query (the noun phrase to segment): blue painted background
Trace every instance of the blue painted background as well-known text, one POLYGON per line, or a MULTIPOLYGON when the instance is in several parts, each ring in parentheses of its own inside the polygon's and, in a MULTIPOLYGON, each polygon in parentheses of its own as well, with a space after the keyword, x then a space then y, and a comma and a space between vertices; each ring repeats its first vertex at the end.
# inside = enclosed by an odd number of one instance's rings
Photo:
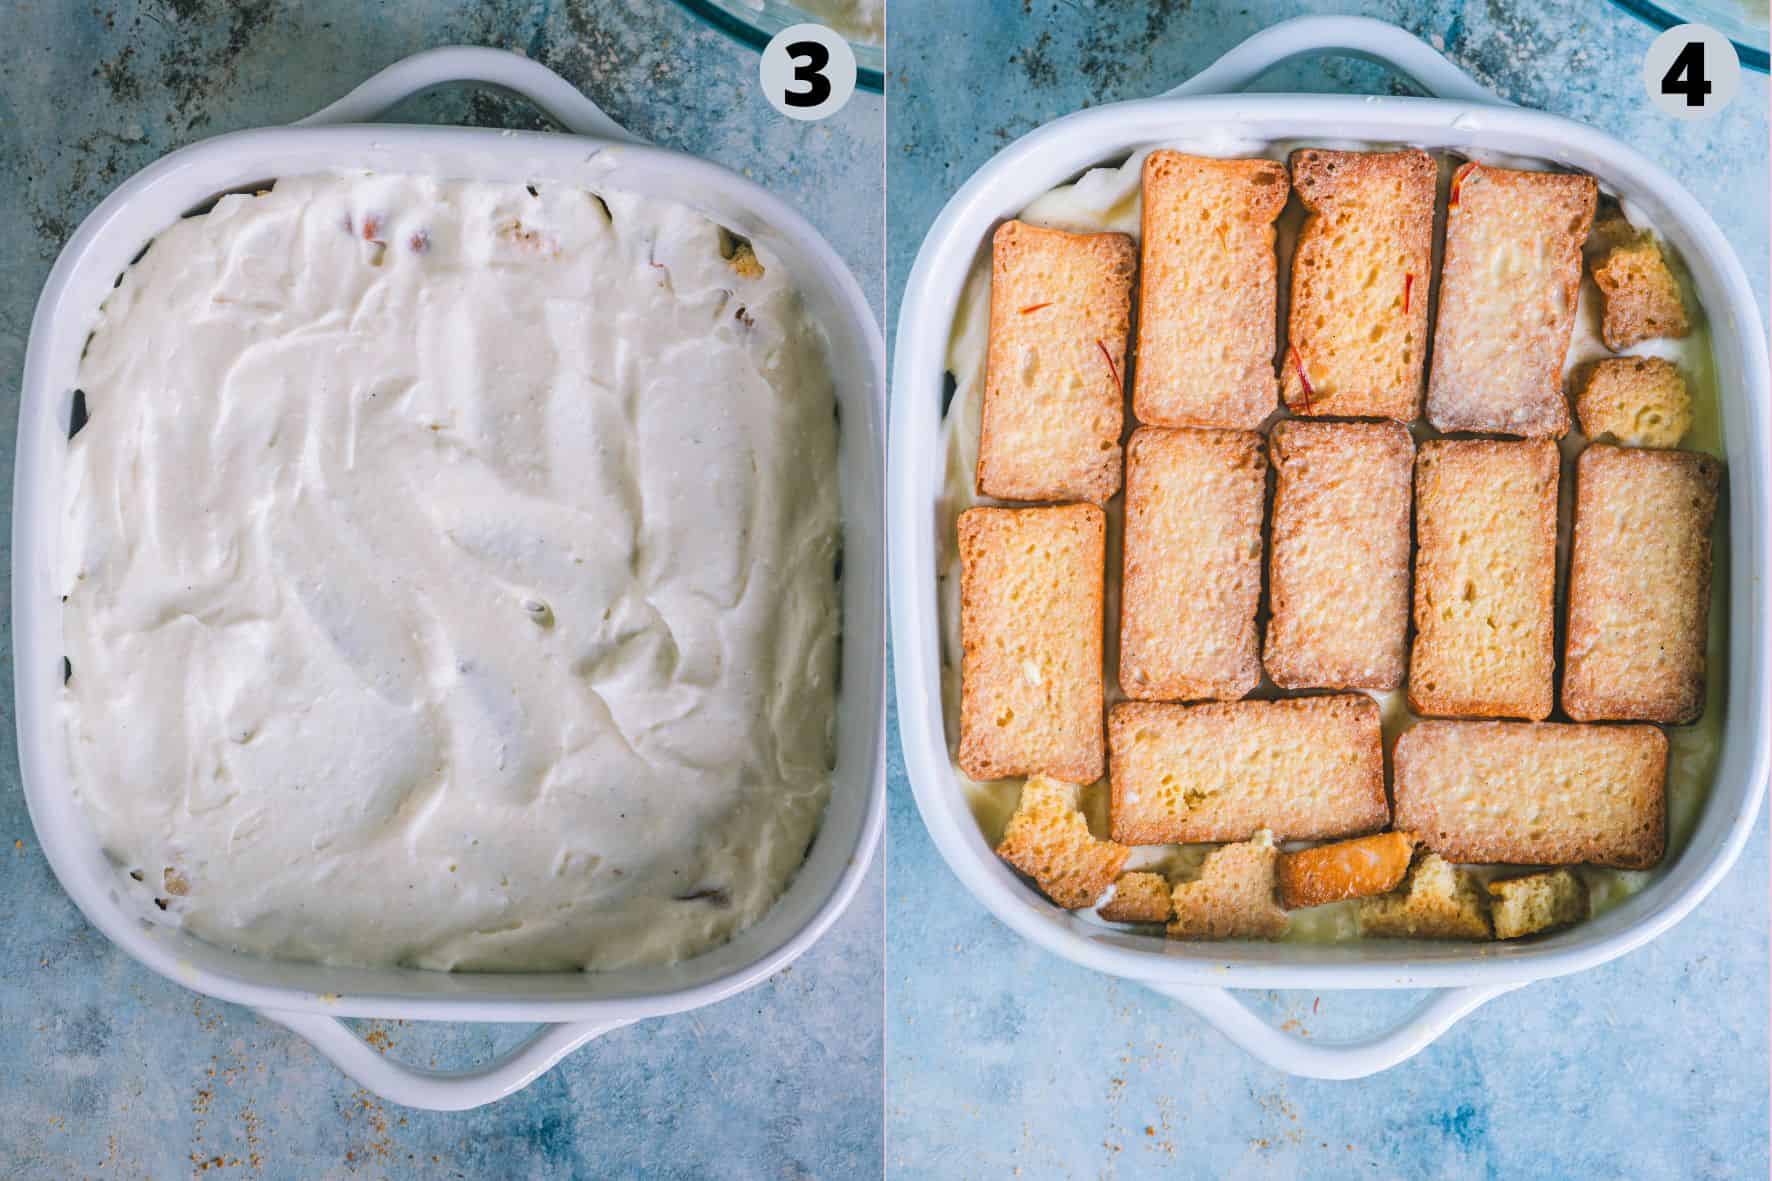
MULTIPOLYGON (((891 1177, 1117 1178, 1765 1178, 1768 1170, 1768 841, 1763 827, 1717 892, 1674 932, 1597 971, 1536 984, 1488 1004, 1413 1062, 1365 1082, 1297 1081, 1253 1062, 1184 1009, 1142 989, 1070 965, 1013 936, 965 892, 926 838, 896 753, 890 763, 887 1168, 891 1177)), ((1002 146, 1041 123, 1087 105, 1154 94, 1179 83, 1270 22, 1308 12, 1363 13, 1405 25, 1504 96, 1603 127, 1665 164, 1704 201, 1734 243, 1767 306, 1767 78, 1747 73, 1735 104, 1713 122, 1679 125, 1653 111, 1639 77, 1652 32, 1601 0, 1387 0, 1365 3, 1060 0, 893 0, 889 91, 889 275, 895 300, 927 226, 957 186, 1002 146)), ((1409 993, 1280 994, 1255 997, 1274 1017, 1325 1039, 1374 1029, 1419 999, 1409 993)), ((1334 60, 1278 70, 1263 90, 1371 90, 1390 86, 1378 67, 1334 60)))
MULTIPOLYGON (((882 1150, 881 869, 837 928, 810 954, 763 986, 710 1009, 617 1031, 585 1048, 521 1095, 470 1114, 410 1113, 359 1091, 292 1035, 159 979, 112 949, 63 896, 35 845, 18 786, 8 643, 0 679, 0 963, 0 1177, 29 1181, 83 1177, 418 1178, 780 1178, 876 1176, 882 1150)), ((860 94, 838 118, 812 126, 778 118, 755 90, 756 56, 697 25, 667 0, 539 0, 535 3, 212 0, 8 0, 0 6, 0 487, 10 490, 19 375, 33 303, 54 256, 82 216, 120 180, 173 148, 219 132, 290 121, 320 107, 389 62, 426 47, 463 42, 523 50, 564 74, 640 135, 738 168, 802 208, 847 259, 877 304, 882 287, 881 100, 860 94)), ((521 1039, 526 1029, 372 1024, 392 1055, 427 1065, 465 1066, 521 1039)), ((456 97, 413 105, 410 117, 530 127, 528 113, 496 99, 456 97)))

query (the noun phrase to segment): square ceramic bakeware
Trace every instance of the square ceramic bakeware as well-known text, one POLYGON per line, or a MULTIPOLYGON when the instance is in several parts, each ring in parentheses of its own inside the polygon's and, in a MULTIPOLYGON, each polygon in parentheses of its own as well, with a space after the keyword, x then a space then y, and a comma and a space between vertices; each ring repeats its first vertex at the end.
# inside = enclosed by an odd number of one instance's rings
POLYGON ((1711 218, 1669 175, 1621 142, 1578 123, 1503 104, 1419 40, 1391 26, 1363 18, 1307 17, 1272 27, 1243 43, 1181 88, 1160 97, 1099 107, 1056 120, 1004 149, 961 187, 929 230, 909 278, 898 322, 889 462, 889 540, 896 681, 902 742, 916 802, 937 848, 964 884, 992 913, 1025 937, 1069 961, 1145 984, 1188 1005, 1249 1052, 1278 1069, 1311 1077, 1348 1078, 1374 1073, 1412 1056, 1479 1004, 1526 983, 1595 966, 1638 947, 1678 922, 1716 885, 1739 854, 1758 813, 1768 771, 1768 591, 1768 380, 1764 324, 1741 266, 1711 218), (1531 157, 1588 173, 1644 211, 1683 258, 1711 323, 1728 473, 1729 553, 1727 686, 1718 770, 1692 837, 1645 889, 1587 923, 1530 943, 1484 945, 1373 941, 1329 945, 1164 941, 1086 921, 1042 899, 992 854, 954 777, 944 733, 937 584, 944 454, 941 436, 946 352, 963 288, 995 225, 1091 167, 1117 163, 1141 145, 1220 137, 1260 141, 1311 139, 1400 143, 1481 155, 1531 157), (1409 989, 1441 989, 1392 1029, 1355 1041, 1329 1044, 1275 1029, 1234 998, 1229 989, 1409 989), (1285 59, 1325 53, 1353 54, 1386 64, 1436 98, 1402 98, 1341 95, 1231 94, 1285 59))
POLYGON ((125 182, 87 218, 62 252, 41 295, 28 344, 19 424, 13 529, 13 625, 20 764, 32 822, 57 878, 88 919, 119 947, 165 977, 204 994, 252 1007, 305 1037, 362 1085, 398 1103, 444 1110, 477 1106, 520 1088, 589 1039, 622 1025, 719 1001, 774 974, 824 934, 854 895, 878 843, 883 820, 884 646, 882 476, 885 348, 868 302, 841 260, 807 222, 760 187, 707 161, 638 143, 566 81, 527 59, 495 50, 450 47, 400 61, 299 126, 231 133, 176 151, 125 182), (138 894, 125 892, 73 796, 57 712, 63 663, 57 565, 63 464, 79 360, 101 304, 122 272, 159 231, 225 192, 260 189, 278 177, 332 169, 405 171, 459 178, 613 188, 680 201, 771 248, 790 270, 826 334, 841 416, 840 483, 845 533, 838 756, 829 808, 806 861, 772 911, 725 945, 675 965, 594 973, 463 974, 277 962, 224 950, 184 934, 138 894), (452 1076, 401 1065, 365 1045, 337 1017, 551 1023, 525 1044, 483 1069, 452 1076), (352 126, 421 91, 460 81, 523 96, 574 134, 381 125, 352 126))

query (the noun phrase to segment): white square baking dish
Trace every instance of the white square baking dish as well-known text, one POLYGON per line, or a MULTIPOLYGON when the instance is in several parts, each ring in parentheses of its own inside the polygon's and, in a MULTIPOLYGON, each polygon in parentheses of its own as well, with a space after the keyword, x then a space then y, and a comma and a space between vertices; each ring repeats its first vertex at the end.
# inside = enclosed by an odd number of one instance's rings
POLYGON ((884 660, 883 341, 867 300, 837 255, 806 221, 758 186, 710 162, 637 143, 567 82, 528 59, 494 50, 455 48, 428 52, 395 64, 301 126, 227 134, 174 152, 125 182, 86 219, 60 255, 41 296, 28 342, 18 433, 13 528, 12 615, 21 772, 34 828, 58 879, 90 921, 127 952, 162 975, 205 994, 250 1006, 300 1032, 363 1085, 408 1105, 455 1109, 486 1103, 524 1085, 590 1037, 637 1020, 713 1003, 772 975, 822 935, 852 899, 873 855, 883 823, 884 660), (839 466, 845 539, 838 755, 830 804, 806 861, 771 912, 726 945, 672 966, 595 973, 465 974, 275 962, 224 950, 186 935, 120 884, 72 794, 55 704, 63 671, 59 597, 55 588, 63 464, 79 361, 101 303, 125 268, 163 228, 226 192, 255 189, 278 177, 333 169, 363 169, 619 189, 686 202, 724 226, 767 245, 789 267, 826 336, 841 420, 839 466), (408 1068, 384 1058, 335 1020, 342 1016, 436 1020, 558 1023, 490 1067, 454 1077, 408 1068), (524 96, 575 134, 382 125, 351 126, 420 91, 456 81, 489 86, 524 96))
POLYGON ((1363 18, 1307 17, 1277 25, 1253 37, 1181 88, 1161 97, 1100 107, 1061 118, 1012 144, 974 174, 949 202, 922 243, 899 312, 889 464, 889 553, 899 722, 910 781, 924 822, 949 866, 990 911, 1020 934, 1070 961, 1141 982, 1187 1003, 1252 1053, 1282 1070, 1317 1077, 1359 1077, 1403 1061, 1485 1000, 1529 981, 1574 972, 1623 955, 1677 923, 1714 887, 1737 857, 1757 816, 1768 770, 1768 660, 1766 564, 1768 559, 1768 374, 1763 320, 1740 264, 1711 218, 1668 174, 1619 141, 1575 122, 1502 104, 1419 40, 1392 26, 1363 18), (994 227, 1051 189, 1146 145, 1197 140, 1273 142, 1311 139, 1401 143, 1483 156, 1536 158, 1590 174, 1643 211, 1683 258, 1710 321, 1728 472, 1728 646, 1722 741, 1716 775, 1692 837, 1642 891, 1583 925, 1528 944, 1461 945, 1387 941, 1329 945, 1162 941, 1088 922, 1043 900, 994 856, 954 778, 944 735, 938 581, 945 454, 941 433, 949 340, 964 286, 994 227), (1338 1045, 1309 1041, 1268 1026, 1228 993, 1235 988, 1445 988, 1397 1027, 1378 1036, 1338 1045), (1438 98, 1400 98, 1335 95, 1230 94, 1281 61, 1307 53, 1349 53, 1387 64, 1438 98))

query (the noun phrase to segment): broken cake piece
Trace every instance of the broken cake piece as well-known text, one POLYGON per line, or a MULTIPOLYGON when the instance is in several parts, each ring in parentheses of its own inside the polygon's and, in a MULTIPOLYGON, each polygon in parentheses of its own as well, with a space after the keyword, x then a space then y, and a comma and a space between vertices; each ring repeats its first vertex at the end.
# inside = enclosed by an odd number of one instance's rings
POLYGON ((1360 900, 1358 907, 1361 934, 1368 936, 1400 938, 1486 940, 1492 936, 1484 892, 1473 876, 1449 863, 1437 854, 1428 851, 1417 860, 1399 891, 1360 900))
POLYGON ((1018 805, 996 850, 999 856, 1032 879, 1053 902, 1070 910, 1092 906, 1115 880, 1131 851, 1125 846, 1093 837, 1078 803, 1078 786, 1035 775, 1024 784, 1018 805))
POLYGON ((1247 842, 1225 845, 1208 854, 1197 879, 1176 884, 1172 893, 1173 915, 1166 930, 1170 938, 1190 940, 1239 938, 1276 939, 1284 934, 1290 919, 1275 899, 1276 873, 1280 852, 1266 832, 1247 842))

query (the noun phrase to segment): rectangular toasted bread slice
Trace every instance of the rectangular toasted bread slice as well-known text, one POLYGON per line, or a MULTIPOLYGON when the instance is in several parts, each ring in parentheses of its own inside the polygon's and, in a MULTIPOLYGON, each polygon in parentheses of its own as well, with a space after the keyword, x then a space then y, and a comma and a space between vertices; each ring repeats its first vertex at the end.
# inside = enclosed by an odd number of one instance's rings
POLYGON ((1293 253, 1288 348, 1281 372, 1282 397, 1293 414, 1388 418, 1408 422, 1420 416, 1428 335, 1428 311, 1438 170, 1436 160, 1425 151, 1360 152, 1305 148, 1289 157, 1293 187, 1308 212, 1293 253))
POLYGON ((1371 937, 1396 938, 1488 940, 1492 932, 1484 891, 1473 876, 1430 851, 1417 859, 1401 889, 1385 895, 1360 899, 1358 910, 1361 935, 1371 937))
POLYGON ((1696 721, 1704 711, 1712 549, 1711 534, 1722 468, 1712 456, 1689 452, 1592 445, 1577 460, 1573 551, 1571 556, 1562 706, 1577 721, 1628 720, 1680 724, 1696 721))
POLYGON ((1595 211, 1598 190, 1592 177, 1546 172, 1523 172, 1467 162, 1455 175, 1449 205, 1427 410, 1428 420, 1440 431, 1485 431, 1532 437, 1562 437, 1570 425, 1561 379, 1577 306, 1582 266, 1581 250, 1595 211))
POLYGON ((1421 445, 1416 466, 1416 562, 1414 588, 1415 637, 1408 681, 1408 699, 1413 712, 1428 716, 1544 719, 1553 708, 1555 580, 1559 467, 1558 446, 1547 440, 1519 442, 1432 440, 1421 445))
POLYGON ((1274 224, 1290 193, 1285 166, 1266 159, 1208 159, 1160 149, 1146 157, 1142 177, 1140 315, 1133 401, 1135 418, 1147 425, 1255 429, 1277 408, 1274 356, 1277 346, 1277 267, 1274 224))
POLYGON ((1388 832, 1282 854, 1278 872, 1282 904, 1290 910, 1385 893, 1395 888, 1409 869, 1414 840, 1406 833, 1388 832))
POLYGON ((1265 828, 1278 839, 1327 839, 1384 829, 1390 816, 1385 792, 1379 706, 1369 695, 1351 694, 1270 701, 1246 701, 1195 705, 1131 702, 1116 704, 1110 712, 1111 829, 1114 840, 1133 845, 1243 840, 1265 828))
POLYGON ((1432 721, 1418 724, 1400 736, 1393 751, 1396 827, 1412 832, 1421 843, 1455 862, 1548 865, 1591 863, 1637 870, 1658 864, 1665 847, 1665 782, 1668 742, 1657 727, 1432 721))
POLYGON ((1519 938, 1569 925, 1585 919, 1590 911, 1587 887, 1578 874, 1566 868, 1522 877, 1493 881, 1488 886, 1495 937, 1499 939, 1519 938))
POLYGON ((1608 435, 1631 447, 1675 448, 1693 424, 1691 394, 1676 366, 1661 357, 1632 357, 1605 358, 1586 368, 1581 377, 1575 405, 1582 432, 1592 440, 1608 435))
POLYGON ((1411 495, 1415 448, 1409 429, 1399 423, 1329 423, 1288 420, 1276 424, 1269 437, 1270 460, 1277 474, 1269 566, 1270 616, 1262 663, 1277 686, 1288 687, 1395 689, 1403 680, 1410 603, 1411 495))
POLYGON ((1680 339, 1688 334, 1689 326, 1680 289, 1654 236, 1644 233, 1615 244, 1598 259, 1591 272, 1604 301, 1601 329, 1602 339, 1607 348, 1617 353, 1645 340, 1667 337, 1680 339))
POLYGON ((1271 839, 1259 838, 1245 843, 1227 844, 1207 854, 1198 878, 1175 884, 1171 897, 1172 914, 1166 931, 1170 938, 1192 940, 1243 938, 1276 939, 1285 934, 1290 918, 1275 900, 1276 868, 1280 854, 1271 839))
POLYGON ((1237 699, 1258 685, 1261 671, 1256 617, 1260 602, 1262 533, 1266 485, 1266 461, 1260 435, 1239 431, 1139 428, 1129 442, 1122 588, 1119 681, 1126 696, 1144 700, 1237 699))
POLYGON ((1162 874, 1150 872, 1123 873, 1116 881, 1114 896, 1098 908, 1097 913, 1103 919, 1114 922, 1145 923, 1167 922, 1172 914, 1171 884, 1162 874))
POLYGON ((1088 501, 1103 505, 1120 487, 1125 364, 1136 249, 1130 237, 1119 233, 1074 234, 1009 220, 994 234, 989 339, 976 479, 980 494, 1015 501, 1088 501))
POLYGON ((1105 514, 1092 504, 1042 508, 974 508, 961 514, 958 524, 961 576, 962 701, 958 763, 976 781, 1041 774, 1072 783, 1092 784, 1103 771, 1103 601, 1105 514))
POLYGON ((1080 807, 1078 786, 1037 775, 1028 779, 997 851, 999 856, 1035 881, 1041 890, 1056 904, 1067 909, 1089 908, 1113 884, 1130 852, 1125 846, 1093 837, 1080 807))

